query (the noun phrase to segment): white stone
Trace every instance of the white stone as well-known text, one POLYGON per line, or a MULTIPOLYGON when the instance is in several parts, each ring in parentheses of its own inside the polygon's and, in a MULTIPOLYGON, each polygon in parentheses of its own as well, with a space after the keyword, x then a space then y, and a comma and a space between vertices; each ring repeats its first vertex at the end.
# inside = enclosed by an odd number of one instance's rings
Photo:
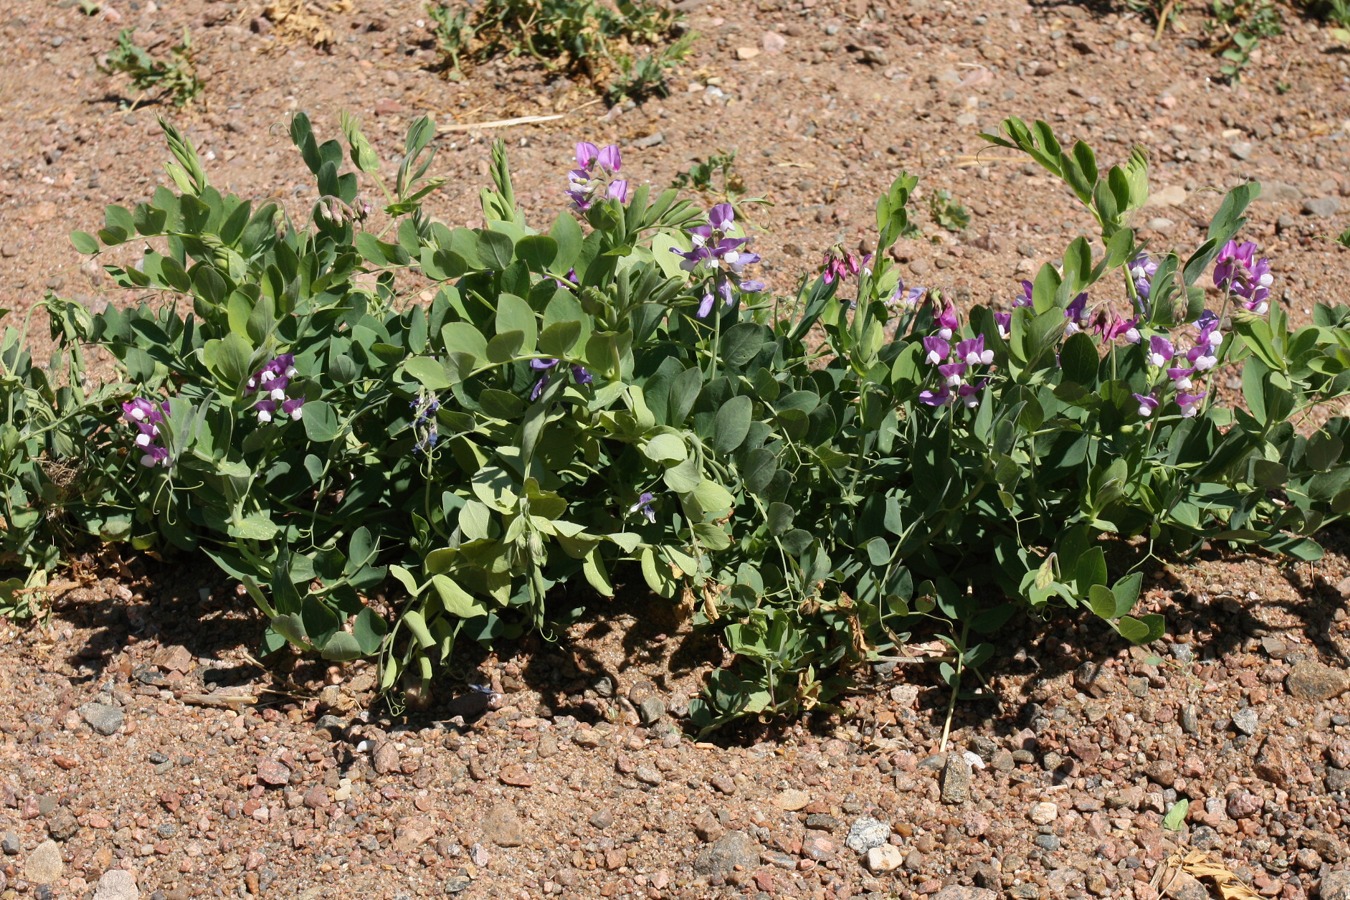
POLYGON ((867 853, 867 868, 874 873, 881 873, 893 871, 903 863, 903 857, 898 847, 888 843, 880 846, 871 848, 867 853))
POLYGON ((1044 801, 1036 803, 1032 806, 1029 812, 1029 817, 1032 822, 1039 825, 1045 825, 1055 821, 1058 815, 1057 805, 1052 802, 1044 801))

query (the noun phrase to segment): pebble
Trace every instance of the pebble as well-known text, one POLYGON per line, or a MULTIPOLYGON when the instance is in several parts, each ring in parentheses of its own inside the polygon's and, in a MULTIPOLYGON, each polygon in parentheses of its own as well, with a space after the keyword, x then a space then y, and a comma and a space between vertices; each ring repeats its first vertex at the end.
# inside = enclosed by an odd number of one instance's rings
POLYGON ((1350 689, 1350 675, 1344 670, 1331 667, 1312 660, 1307 660, 1296 663, 1290 670, 1285 682, 1289 694, 1297 699, 1318 702, 1335 697, 1350 689))
POLYGON ((891 834, 891 828, 889 824, 870 817, 860 817, 851 826, 845 842, 847 846, 855 852, 860 854, 886 843, 889 839, 891 834))
POLYGON ((140 893, 135 877, 131 872, 119 868, 106 871, 99 880, 92 900, 138 900, 140 893))
POLYGON ((119 730, 124 723, 124 714, 120 707, 96 702, 90 702, 79 707, 79 713, 82 719, 96 732, 105 736, 110 736, 119 730))
POLYGON ((1259 724, 1258 714, 1251 707, 1246 707, 1235 712, 1232 716, 1232 724, 1237 731, 1244 735, 1251 736, 1255 734, 1259 724))
POLYGON ((1033 804, 1028 813, 1028 818, 1034 823, 1038 825, 1046 825, 1056 820, 1058 816, 1058 807, 1054 802, 1043 801, 1033 804))
POLYGON ((1034 843, 1039 847, 1048 851, 1057 851, 1060 847, 1060 840, 1055 834, 1039 834, 1034 838, 1034 843))
POLYGON ((648 765, 639 765, 636 769, 635 776, 639 782, 651 786, 658 786, 664 781, 664 777, 659 770, 652 766, 648 765))
POLYGON ((1182 709, 1180 717, 1180 722, 1183 732, 1189 735, 1195 735, 1198 731, 1199 727, 1197 711, 1194 705, 1187 705, 1182 709))
POLYGON ((716 874, 729 875, 738 865, 748 870, 754 868, 760 861, 760 848, 757 842, 745 832, 737 830, 729 832, 699 853, 694 862, 694 867, 697 872, 707 875, 716 874))
POLYGON ((1329 218, 1335 216, 1340 210, 1340 200, 1335 197, 1322 197, 1304 200, 1301 210, 1304 214, 1319 218, 1329 218))
POLYGON ((961 804, 969 800, 972 773, 970 765, 961 754, 953 753, 948 755, 947 759, 942 771, 941 799, 945 804, 961 804))
POLYGON ((787 42, 786 38, 776 32, 767 31, 762 35, 761 42, 761 46, 765 53, 770 54, 776 54, 781 53, 785 50, 787 42))
POLYGON ((375 771, 380 774, 388 774, 400 770, 400 756, 397 748, 393 743, 385 742, 377 747, 372 758, 372 764, 375 771))
POLYGON ((284 786, 289 784, 291 774, 289 768, 277 760, 269 758, 262 758, 257 765, 257 778, 263 784, 274 787, 284 786))
POLYGON ((1236 159, 1244 161, 1250 159, 1256 146, 1250 142, 1237 142, 1229 146, 1229 153, 1236 159))
POLYGON ((803 790, 790 789, 782 792, 774 798, 774 805, 786 811, 799 811, 811 803, 811 796, 803 790))
POLYGON ((903 857, 898 847, 889 843, 870 848, 867 852, 866 867, 872 872, 877 874, 892 871, 900 866, 903 861, 903 857))
POLYGON ((999 895, 993 890, 981 887, 973 887, 953 885, 943 888, 932 896, 932 900, 999 900, 999 895))
POLYGON ((522 823, 513 805, 506 803, 499 803, 491 809, 483 819, 482 826, 483 839, 502 847, 513 847, 520 846, 524 840, 522 823))
POLYGON ((12 832, 6 832, 0 839, 0 849, 6 856, 13 856, 18 854, 21 849, 21 844, 19 836, 12 832))
POLYGON ((22 871, 25 879, 39 885, 51 884, 61 878, 64 870, 64 863, 58 844, 51 839, 40 844, 25 861, 22 871))
POLYGON ((666 704, 659 697, 648 697, 637 705, 640 720, 646 725, 654 725, 666 715, 666 704))
POLYGON ((1327 873, 1322 879, 1320 890, 1321 900, 1350 900, 1350 868, 1327 873))

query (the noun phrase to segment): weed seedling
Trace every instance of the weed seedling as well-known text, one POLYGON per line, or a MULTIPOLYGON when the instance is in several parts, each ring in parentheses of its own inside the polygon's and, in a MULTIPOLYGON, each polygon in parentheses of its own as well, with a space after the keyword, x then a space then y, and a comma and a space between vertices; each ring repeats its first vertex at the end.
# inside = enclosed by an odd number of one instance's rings
POLYGON ((170 49, 168 60, 156 59, 145 49, 135 43, 132 29, 123 29, 119 34, 116 48, 109 54, 105 65, 101 66, 102 71, 109 73, 123 73, 130 76, 132 85, 141 95, 129 105, 134 108, 140 105, 146 94, 159 91, 158 99, 168 99, 175 107, 182 108, 192 102, 201 92, 204 86, 196 71, 195 56, 188 31, 184 29, 182 42, 170 49))

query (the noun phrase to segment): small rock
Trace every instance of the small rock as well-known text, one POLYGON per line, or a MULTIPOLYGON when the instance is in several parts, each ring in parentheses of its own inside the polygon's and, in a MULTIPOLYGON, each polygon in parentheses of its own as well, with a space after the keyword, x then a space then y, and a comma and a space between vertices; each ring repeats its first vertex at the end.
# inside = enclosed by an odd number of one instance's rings
POLYGON ((942 771, 941 799, 946 804, 958 804, 965 803, 970 798, 971 770, 970 765, 961 754, 952 753, 948 757, 942 771))
POLYGON ((659 786, 664 780, 664 776, 654 766, 646 765, 640 765, 636 767, 635 776, 639 782, 651 786, 659 786))
POLYGON ((999 900, 999 896, 995 891, 984 888, 952 885, 944 888, 933 895, 932 900, 999 900))
POLYGON ((654 725, 666 715, 666 704, 659 697, 648 697, 640 702, 637 707, 640 720, 646 725, 654 725))
POLYGON ((776 796, 773 802, 778 808, 788 811, 799 811, 811 803, 811 796, 802 790, 788 789, 776 796))
POLYGON ((1229 146, 1229 153, 1236 159, 1244 161, 1250 159, 1256 146, 1250 142, 1237 142, 1229 146))
POLYGON ((737 830, 728 833, 698 854, 694 863, 695 870, 701 874, 709 875, 716 874, 726 875, 732 872, 737 865, 741 866, 748 870, 753 868, 758 864, 760 857, 760 847, 746 832, 737 830))
POLYGON ((1260 797, 1248 791, 1240 790, 1232 793, 1227 799, 1226 810, 1229 817, 1235 820, 1249 818, 1257 814, 1261 809, 1263 804, 1260 797))
POLYGON ((534 779, 522 765, 512 764, 503 767, 499 775, 499 780, 505 785, 517 787, 530 787, 535 783, 534 779))
POLYGON ((280 787, 289 784, 291 774, 290 769, 279 761, 269 758, 262 758, 257 765, 257 778, 263 784, 274 787, 280 787))
POLYGON ((612 826, 614 821, 614 816, 611 810, 607 809, 602 809, 597 811, 590 817, 589 821, 590 825, 598 830, 605 830, 612 826))
POLYGON ((1350 900, 1350 868, 1330 872, 1323 877, 1320 889, 1321 900, 1350 900))
POLYGON ((845 842, 847 846, 855 852, 861 854, 888 841, 891 834, 891 828, 889 824, 870 817, 860 817, 851 826, 845 842))
POLYGON ((80 827, 73 814, 68 809, 62 808, 55 813, 48 821, 48 832, 53 839, 63 842, 75 836, 79 831, 80 827))
POLYGON ((47 840, 40 844, 25 861, 22 871, 24 879, 40 885, 50 884, 61 878, 64 870, 64 863, 59 846, 55 841, 47 840))
POLYGON ((1261 193, 1258 200, 1269 202, 1296 202, 1303 199, 1304 193, 1299 187, 1288 183, 1276 181, 1263 181, 1261 193))
POLYGON ((12 832, 6 832, 0 839, 0 849, 6 856, 13 856, 18 854, 21 849, 21 844, 19 836, 12 832))
POLYGON ((1164 895, 1175 900, 1210 900, 1210 895, 1207 889, 1193 876, 1183 870, 1177 870, 1164 895))
POLYGON ((710 783, 716 790, 725 795, 731 796, 735 794, 737 789, 734 779, 731 776, 724 773, 720 773, 715 775, 710 779, 710 783))
POLYGON ((832 839, 822 832, 818 831, 807 832, 802 841, 801 856, 820 862, 828 860, 835 856, 838 848, 832 839))
POLYGON ((1318 702, 1335 697, 1350 689, 1350 674, 1343 670, 1334 668, 1311 660, 1307 660, 1294 664, 1286 678, 1286 688, 1291 696, 1297 699, 1318 702))
POLYGON ((523 826, 513 805, 506 803, 500 803, 491 809, 482 822, 482 834, 484 839, 501 847, 516 847, 523 843, 523 826))
POLYGON ((736 50, 736 58, 739 60, 748 60, 757 57, 761 52, 759 48, 753 47, 738 47, 736 50))
POLYGON ((1335 197, 1321 197, 1319 198, 1311 198, 1304 201, 1301 209, 1304 214, 1319 218, 1329 218, 1335 216, 1340 210, 1340 200, 1335 197))
POLYGON ((1058 816, 1058 809, 1056 804, 1052 802, 1044 801, 1033 804, 1028 814, 1028 818, 1034 823, 1038 825, 1046 825, 1056 820, 1058 816))
POLYGON ((1056 851, 1060 848, 1060 841, 1059 837, 1053 834, 1039 834, 1035 837, 1034 842, 1038 847, 1051 852, 1056 851))
POLYGON ((770 54, 775 54, 782 53, 786 47, 786 40, 782 35, 775 32, 766 31, 761 38, 761 46, 765 53, 770 54))
POLYGON ((105 736, 110 736, 119 730, 125 721, 123 711, 118 707, 96 702, 90 702, 79 707, 79 713, 83 720, 96 732, 105 736))
POLYGON ((1199 726, 1197 712, 1194 705, 1188 705, 1182 709, 1180 717, 1180 722, 1183 732, 1189 735, 1197 734, 1199 726))
POLYGON ((469 888, 473 882, 472 878, 466 873, 461 872, 447 878, 443 886, 444 893, 451 895, 461 893, 469 888))
POLYGON ((889 843, 868 849, 866 865, 870 872, 877 873, 891 872, 903 863, 903 857, 898 847, 889 843))
POLYGON ((1181 206, 1186 202, 1187 192, 1184 187, 1177 185, 1170 185, 1150 194, 1146 202, 1145 206, 1181 206))
POLYGON ((1252 708, 1246 707, 1235 712, 1232 717, 1232 722, 1235 729, 1243 735, 1251 736, 1255 734, 1259 724, 1258 714, 1252 708))
POLYGON ((135 877, 128 871, 124 869, 109 869, 99 879, 93 900, 138 900, 140 894, 135 877))
POLYGON ((387 774, 401 770, 398 748, 392 742, 383 742, 376 748, 372 758, 372 764, 375 771, 379 774, 387 774))

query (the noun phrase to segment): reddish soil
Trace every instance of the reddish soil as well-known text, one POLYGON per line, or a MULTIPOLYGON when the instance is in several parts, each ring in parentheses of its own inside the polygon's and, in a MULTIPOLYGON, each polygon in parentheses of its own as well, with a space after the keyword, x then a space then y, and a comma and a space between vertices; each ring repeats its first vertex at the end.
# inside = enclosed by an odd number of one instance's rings
MULTIPOLYGON (((1168 617, 1171 636, 1153 648, 1129 650, 1097 624, 1067 618, 1010 629, 978 695, 959 704, 948 754, 936 755, 949 697, 923 659, 878 664, 838 712, 698 744, 678 729, 678 715, 719 653, 673 610, 636 592, 558 636, 463 660, 426 711, 397 715, 372 695, 369 669, 252 661, 263 623, 232 586, 204 565, 106 557, 77 570, 37 623, 0 624, 0 897, 685 897, 1073 898, 1350 897, 1349 547, 1338 531, 1315 565, 1226 556, 1156 564, 1145 603, 1168 617), (1179 832, 1162 827, 1177 800, 1191 802, 1179 832)), ((907 281, 941 288, 960 303, 1009 301, 1023 278, 1091 223, 1065 190, 1025 161, 975 137, 1007 115, 1045 118, 1064 136, 1085 138, 1109 165, 1138 143, 1152 151, 1154 202, 1138 222, 1155 246, 1195 247, 1226 189, 1250 177, 1266 184, 1245 232, 1274 260, 1277 295, 1301 322, 1315 303, 1343 300, 1348 251, 1331 240, 1350 224, 1350 58, 1323 27, 1286 13, 1286 35, 1265 42, 1239 86, 1220 85, 1196 3, 1163 38, 1121 6, 934 0, 685 4, 699 39, 665 99, 609 110, 589 91, 520 60, 478 67, 460 84, 438 76, 423 9, 412 1, 311 3, 333 38, 328 51, 289 41, 255 2, 114 0, 89 17, 77 2, 0 1, 0 28, 10 60, 0 74, 0 304, 20 319, 47 289, 94 304, 128 300, 68 245, 68 230, 98 228, 104 205, 148 198, 167 157, 154 117, 169 114, 198 146, 218 187, 307 211, 315 191, 285 133, 290 113, 307 109, 321 135, 336 135, 339 110, 355 113, 384 159, 395 158, 408 120, 429 112, 443 129, 435 170, 451 179, 429 205, 446 222, 475 224, 491 138, 508 141, 521 204, 542 223, 559 209, 574 140, 621 143, 627 177, 664 186, 701 155, 733 149, 748 192, 772 201, 753 215, 765 281, 784 292, 817 267, 825 246, 866 244, 875 199, 902 167, 921 178, 916 215, 925 237, 901 244, 907 281), (130 85, 95 68, 123 27, 160 53, 189 27, 207 86, 200 102, 183 112, 152 104, 125 112, 130 85), (952 234, 931 221, 926 198, 942 188, 972 212, 970 228, 952 234), (545 123, 488 129, 482 122, 558 113, 545 123)))

